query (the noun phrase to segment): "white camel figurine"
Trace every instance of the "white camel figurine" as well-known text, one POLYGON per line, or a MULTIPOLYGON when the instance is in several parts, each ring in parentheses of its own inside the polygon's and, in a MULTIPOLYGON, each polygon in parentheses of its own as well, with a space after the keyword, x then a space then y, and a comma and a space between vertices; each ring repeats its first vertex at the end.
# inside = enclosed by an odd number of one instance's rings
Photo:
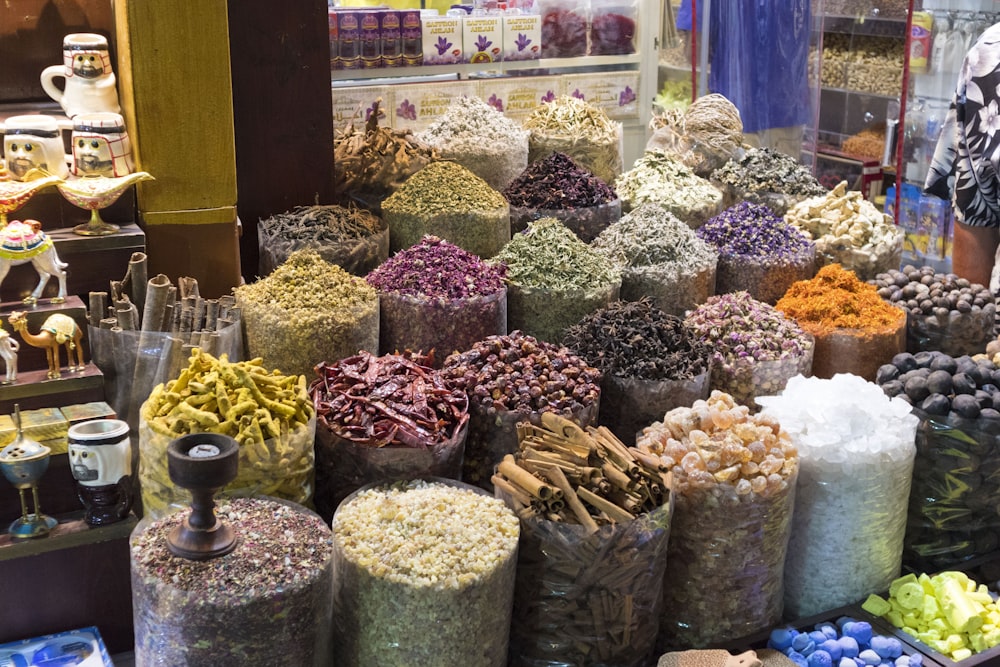
POLYGON ((5 362, 6 373, 5 380, 0 381, 0 384, 8 384, 16 382, 17 376, 17 368, 19 344, 9 333, 0 326, 0 356, 5 362))
POLYGON ((57 277, 59 284, 58 296, 50 300, 54 303, 65 302, 67 291, 67 275, 65 270, 68 265, 59 259, 51 238, 41 230, 41 223, 36 220, 16 221, 10 222, 0 230, 0 285, 6 277, 11 266, 31 262, 39 275, 39 282, 29 297, 24 299, 24 303, 36 303, 41 296, 51 276, 57 277))

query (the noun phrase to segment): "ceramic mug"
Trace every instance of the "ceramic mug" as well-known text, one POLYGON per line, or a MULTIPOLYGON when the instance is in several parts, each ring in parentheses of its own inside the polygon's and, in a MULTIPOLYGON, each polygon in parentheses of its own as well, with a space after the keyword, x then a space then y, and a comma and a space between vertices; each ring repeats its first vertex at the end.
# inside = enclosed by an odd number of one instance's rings
POLYGON ((125 519, 131 507, 131 448, 128 423, 118 419, 95 419, 71 425, 68 432, 68 448, 72 474, 78 485, 78 495, 86 510, 85 521, 90 525, 103 525, 125 519))
POLYGON ((133 171, 133 167, 130 142, 123 117, 119 113, 103 112, 81 113, 74 117, 71 142, 72 156, 71 170, 74 175, 81 177, 94 176, 119 177, 127 175, 133 171))
POLYGON ((96 33, 72 33, 64 36, 63 51, 64 64, 45 67, 40 76, 40 82, 46 93, 61 106, 68 117, 73 118, 80 113, 97 112, 120 112, 115 76, 112 70, 107 38, 96 33), (55 79, 61 77, 66 81, 63 90, 55 85, 55 79))
POLYGON ((34 168, 41 169, 65 179, 69 175, 69 171, 60 128, 56 119, 49 115, 30 115, 12 116, 6 120, 4 132, 4 155, 6 162, 6 169, 14 180, 23 180, 29 171, 34 168))

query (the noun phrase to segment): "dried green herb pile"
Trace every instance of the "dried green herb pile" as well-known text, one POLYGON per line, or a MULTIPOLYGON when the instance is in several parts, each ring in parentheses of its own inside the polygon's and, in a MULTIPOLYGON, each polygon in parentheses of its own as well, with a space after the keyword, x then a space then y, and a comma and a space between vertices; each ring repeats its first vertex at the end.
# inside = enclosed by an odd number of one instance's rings
POLYGON ((712 179, 733 186, 744 193, 769 192, 808 196, 816 196, 825 194, 826 190, 809 171, 792 157, 769 148, 753 148, 746 151, 741 157, 731 160, 711 174, 712 179))
POLYGON ((437 149, 443 159, 455 161, 485 180, 490 186, 498 190, 504 188, 524 170, 528 163, 528 142, 529 132, 477 96, 462 97, 454 99, 442 116, 429 127, 415 136, 416 140, 437 149))
POLYGON ((574 290, 597 289, 620 282, 620 271, 609 258, 596 251, 581 240, 559 221, 552 218, 544 218, 530 223, 526 231, 513 237, 509 244, 496 256, 495 261, 504 262, 508 268, 507 277, 509 282, 522 287, 555 290, 574 290))
POLYGON ((622 153, 622 125, 610 119, 605 112, 582 100, 571 96, 563 95, 550 102, 543 103, 535 108, 524 122, 524 128, 531 132, 529 140, 529 162, 533 163, 554 152, 561 152, 569 156, 580 165, 589 170, 606 183, 612 183, 617 176, 622 173, 624 165, 622 153))
POLYGON ((237 303, 243 310, 248 349, 251 357, 261 356, 266 367, 290 373, 312 376, 313 367, 321 361, 336 360, 356 353, 361 349, 378 351, 378 298, 376 290, 362 278, 352 276, 338 266, 327 263, 315 250, 299 250, 267 277, 252 283, 234 288, 237 303))
POLYGON ((698 176, 675 155, 660 151, 647 151, 635 163, 631 169, 620 176, 614 184, 626 210, 636 208, 644 203, 654 203, 672 213, 694 229, 720 211, 723 204, 723 194, 707 180, 698 176))

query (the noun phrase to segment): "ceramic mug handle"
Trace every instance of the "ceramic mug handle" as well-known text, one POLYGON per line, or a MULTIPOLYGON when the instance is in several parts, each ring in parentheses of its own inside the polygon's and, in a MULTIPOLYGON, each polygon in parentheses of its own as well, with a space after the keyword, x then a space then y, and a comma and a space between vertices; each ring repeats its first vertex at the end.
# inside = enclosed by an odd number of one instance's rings
POLYGON ((42 70, 40 77, 40 82, 43 89, 53 100, 62 105, 62 99, 64 95, 64 91, 58 88, 54 83, 54 79, 58 77, 66 78, 66 68, 62 65, 51 65, 42 70))

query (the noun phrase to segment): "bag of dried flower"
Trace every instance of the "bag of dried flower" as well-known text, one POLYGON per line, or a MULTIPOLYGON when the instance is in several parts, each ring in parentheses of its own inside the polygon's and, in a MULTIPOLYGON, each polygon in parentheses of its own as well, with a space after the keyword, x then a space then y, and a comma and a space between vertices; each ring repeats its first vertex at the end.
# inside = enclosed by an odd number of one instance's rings
POLYGON ((631 445, 640 431, 662 417, 664 413, 676 407, 691 405, 695 400, 708 398, 712 349, 685 326, 682 319, 657 309, 648 298, 638 302, 617 302, 586 317, 567 331, 562 342, 602 372, 602 395, 599 423, 607 427, 625 443, 631 445))
POLYGON ((528 162, 534 163, 555 152, 563 153, 607 184, 613 183, 624 170, 622 123, 611 120, 604 111, 576 97, 563 95, 550 102, 542 103, 535 108, 524 122, 524 127, 530 131, 528 162))
POLYGON ((538 340, 519 331, 513 331, 507 336, 492 336, 477 343, 468 350, 451 355, 445 362, 441 372, 446 381, 464 390, 469 396, 469 433, 466 441, 462 480, 492 491, 491 477, 495 466, 507 455, 517 451, 516 425, 523 422, 540 423, 543 413, 555 413, 566 417, 583 427, 597 422, 600 404, 600 371, 590 366, 567 348, 538 340))
POLYGON ((639 450, 653 456, 672 471, 676 504, 671 528, 658 647, 662 651, 720 645, 771 627, 782 618, 784 565, 791 528, 799 461, 795 445, 776 420, 750 415, 748 407, 739 405, 725 392, 713 391, 708 400, 698 400, 690 407, 677 407, 644 431, 636 444, 639 450))
POLYGON ((685 321, 703 341, 711 345, 714 351, 711 375, 711 388, 730 394, 738 404, 747 406, 754 413, 757 409, 755 397, 780 393, 789 379, 799 374, 809 375, 812 369, 815 345, 812 335, 772 306, 754 299, 745 291, 711 297, 703 304, 688 313, 685 321))
POLYGON ((374 214, 354 206, 316 205, 296 209, 261 220, 258 225, 259 276, 267 276, 286 260, 293 251, 306 248, 314 249, 325 261, 339 266, 352 275, 363 276, 386 260, 389 252, 389 226, 374 214))
POLYGON ((606 256, 622 269, 622 285, 619 297, 625 301, 637 301, 646 297, 650 298, 655 306, 666 313, 679 316, 702 303, 715 293, 717 253, 711 246, 697 237, 693 230, 670 213, 655 204, 647 203, 625 215, 620 220, 603 231, 592 244, 593 249, 606 256))
POLYGON ((698 237, 713 245, 719 253, 716 275, 716 294, 745 291, 758 300, 772 305, 780 299, 794 282, 811 278, 815 273, 816 247, 808 236, 762 205, 742 202, 713 217, 696 231, 698 237))
POLYGON ((552 342, 559 341, 564 331, 587 314, 618 299, 621 285, 621 270, 604 255, 591 248, 557 220, 546 218, 531 223, 525 231, 516 235, 494 259, 507 265, 508 289, 508 328, 521 330, 542 340, 552 342))
POLYGON ((621 202, 612 188, 588 171, 579 167, 570 157, 562 153, 556 152, 528 166, 503 192, 511 206, 511 235, 524 230, 529 222, 548 217, 556 218, 585 242, 590 243, 601 231, 621 218, 621 202))
POLYGON ((427 364, 438 368, 450 353, 468 349, 475 343, 492 335, 507 334, 507 291, 504 279, 507 270, 503 263, 487 262, 453 244, 433 236, 425 236, 419 243, 398 253, 367 276, 367 281, 379 291, 380 315, 380 350, 387 352, 409 350, 428 355, 427 364))
POLYGON ((311 378, 316 364, 349 356, 361 350, 378 351, 379 323, 378 293, 363 278, 352 276, 341 268, 323 260, 315 250, 304 249, 295 252, 271 274, 255 282, 237 287, 234 291, 237 303, 242 309, 248 354, 252 357, 261 357, 265 366, 311 378))
POLYGON ((804 165, 799 164, 794 158, 769 148, 752 148, 745 151, 741 149, 734 157, 711 174, 711 182, 724 193, 724 206, 728 208, 744 201, 766 206, 779 216, 784 215, 790 207, 808 198, 824 195, 827 191, 804 165))
POLYGON ((698 176, 674 155, 656 150, 648 150, 634 164, 632 168, 615 180, 614 186, 623 202, 623 210, 628 212, 645 203, 656 204, 695 229, 722 210, 723 202, 722 193, 707 180, 698 176))
POLYGON ((389 354, 378 357, 364 352, 331 364, 322 363, 317 366, 318 378, 308 387, 318 419, 315 445, 316 467, 316 507, 321 516, 330 521, 338 505, 350 494, 366 484, 426 477, 460 478, 469 417, 467 395, 463 390, 449 387, 439 373, 428 366, 425 358, 408 354, 389 354))
POLYGON ((167 465, 167 447, 181 434, 215 432, 233 436, 240 444, 238 476, 223 491, 235 495, 260 494, 289 500, 309 506, 313 499, 315 414, 304 376, 284 375, 263 365, 260 360, 229 362, 225 356, 218 358, 197 350, 177 379, 156 386, 141 407, 139 426, 139 477, 144 514, 159 517, 189 506, 191 493, 170 481, 167 465))
POLYGON ((435 162, 414 174, 394 193, 383 202, 382 211, 390 231, 390 250, 394 253, 416 245, 424 235, 438 236, 482 258, 493 258, 510 239, 509 205, 502 195, 483 180, 459 164, 448 162, 435 162))

